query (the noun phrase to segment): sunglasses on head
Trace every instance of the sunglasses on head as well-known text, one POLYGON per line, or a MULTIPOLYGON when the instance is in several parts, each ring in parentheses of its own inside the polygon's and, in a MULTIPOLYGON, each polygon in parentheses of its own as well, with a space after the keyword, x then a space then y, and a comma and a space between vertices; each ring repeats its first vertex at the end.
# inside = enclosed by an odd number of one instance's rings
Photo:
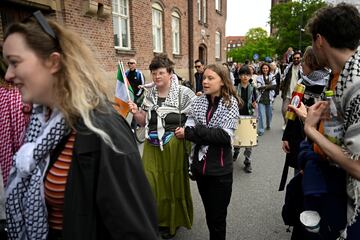
POLYGON ((30 16, 26 18, 22 21, 22 23, 26 23, 28 22, 34 17, 36 21, 41 27, 43 31, 51 37, 56 40, 58 40, 56 34, 49 24, 44 16, 41 12, 40 10, 39 10, 35 12, 30 16))

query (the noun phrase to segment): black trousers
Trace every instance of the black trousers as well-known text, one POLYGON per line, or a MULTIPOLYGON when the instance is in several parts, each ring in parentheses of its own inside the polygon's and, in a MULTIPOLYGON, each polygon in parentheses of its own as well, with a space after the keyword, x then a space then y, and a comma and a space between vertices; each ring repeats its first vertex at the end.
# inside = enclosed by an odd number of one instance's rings
POLYGON ((226 240, 226 224, 227 208, 230 202, 232 190, 233 177, 232 173, 226 175, 220 176, 202 176, 197 179, 197 183, 198 189, 202 199, 205 210, 206 216, 207 225, 209 230, 210 236, 209 240, 226 240))

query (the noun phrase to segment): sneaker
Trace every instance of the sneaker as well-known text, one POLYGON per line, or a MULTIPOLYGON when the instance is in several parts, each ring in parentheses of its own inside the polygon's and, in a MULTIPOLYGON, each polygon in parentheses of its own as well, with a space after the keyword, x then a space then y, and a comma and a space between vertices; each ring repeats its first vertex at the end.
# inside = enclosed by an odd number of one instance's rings
POLYGON ((244 171, 247 173, 252 173, 252 169, 251 164, 246 164, 244 167, 244 171))
POLYGON ((272 128, 269 126, 265 128, 267 129, 265 130, 270 130, 272 128))
POLYGON ((264 135, 264 132, 258 132, 258 136, 260 136, 264 135))

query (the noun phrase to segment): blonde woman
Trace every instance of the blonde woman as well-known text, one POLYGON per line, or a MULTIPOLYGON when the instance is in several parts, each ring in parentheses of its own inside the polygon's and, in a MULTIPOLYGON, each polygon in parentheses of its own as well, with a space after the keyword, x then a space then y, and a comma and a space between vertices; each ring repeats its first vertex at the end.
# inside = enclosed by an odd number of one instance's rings
POLYGON ((32 116, 25 137, 24 143, 14 157, 14 166, 11 171, 6 192, 6 210, 9 239, 16 239, 157 239, 157 224, 154 199, 144 173, 136 143, 128 125, 114 110, 107 98, 104 75, 89 48, 85 46, 78 36, 53 21, 47 21, 40 12, 36 12, 33 17, 23 23, 17 23, 10 26, 5 33, 4 56, 9 65, 5 76, 6 80, 14 83, 19 89, 25 102, 34 102, 32 116))

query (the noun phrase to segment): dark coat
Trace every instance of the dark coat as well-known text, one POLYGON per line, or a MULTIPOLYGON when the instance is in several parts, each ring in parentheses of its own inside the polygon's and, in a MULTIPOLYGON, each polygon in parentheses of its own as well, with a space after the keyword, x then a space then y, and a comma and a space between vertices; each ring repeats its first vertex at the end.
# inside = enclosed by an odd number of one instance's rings
MULTIPOLYGON (((158 239, 157 234, 158 226, 156 212, 155 200, 144 172, 140 156, 135 139, 127 122, 114 111, 108 114, 95 112, 96 125, 105 130, 110 137, 120 153, 116 152, 103 141, 99 136, 92 132, 81 122, 75 126, 77 130, 73 153, 73 157, 68 175, 65 195, 63 229, 63 239, 89 240, 112 239, 141 240, 158 239)), ((52 155, 52 163, 61 151, 64 144, 61 144, 52 155)))

